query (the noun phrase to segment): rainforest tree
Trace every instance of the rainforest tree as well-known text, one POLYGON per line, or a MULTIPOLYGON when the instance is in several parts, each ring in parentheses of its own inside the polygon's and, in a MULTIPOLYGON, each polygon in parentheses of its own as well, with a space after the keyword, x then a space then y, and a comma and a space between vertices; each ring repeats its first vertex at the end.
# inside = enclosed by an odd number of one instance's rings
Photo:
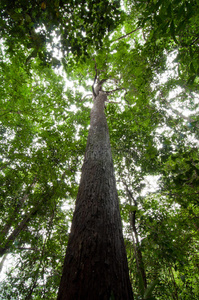
POLYGON ((1 286, 2 299, 56 299, 84 298, 89 299, 132 299, 131 283, 135 299, 173 299, 184 298, 198 299, 198 200, 198 53, 198 1, 125 1, 121 8, 119 1, 21 1, 1 1, 1 33, 0 90, 1 98, 0 127, 1 147, 0 237, 1 269, 11 260, 13 264, 1 286), (124 238, 123 242, 119 209, 122 218, 124 238), (146 180, 157 184, 151 190, 146 180), (126 260, 125 247, 128 261, 129 275, 126 260))
POLYGON ((91 120, 85 156, 79 189, 76 202, 76 208, 74 214, 70 236, 68 243, 58 298, 59 299, 133 299, 132 289, 130 283, 128 272, 128 268, 122 232, 122 227, 120 217, 119 206, 110 145, 108 128, 104 111, 105 103, 107 99, 106 93, 102 89, 103 80, 99 81, 93 89, 93 98, 94 104, 91 113, 91 120))

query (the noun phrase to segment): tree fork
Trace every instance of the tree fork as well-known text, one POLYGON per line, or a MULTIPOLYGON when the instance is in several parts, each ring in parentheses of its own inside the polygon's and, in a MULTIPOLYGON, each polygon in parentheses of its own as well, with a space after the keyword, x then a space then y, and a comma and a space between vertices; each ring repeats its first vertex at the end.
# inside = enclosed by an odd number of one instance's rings
POLYGON ((104 110, 104 102, 107 101, 107 94, 101 90, 100 81, 94 90, 93 97, 94 104, 91 113, 91 118, 90 127, 79 189, 76 201, 76 207, 74 212, 71 230, 66 253, 61 281, 57 300, 100 300, 107 300, 111 299, 120 300, 134 300, 129 277, 128 265, 122 231, 121 219, 119 209, 119 205, 110 144, 108 127, 104 110))

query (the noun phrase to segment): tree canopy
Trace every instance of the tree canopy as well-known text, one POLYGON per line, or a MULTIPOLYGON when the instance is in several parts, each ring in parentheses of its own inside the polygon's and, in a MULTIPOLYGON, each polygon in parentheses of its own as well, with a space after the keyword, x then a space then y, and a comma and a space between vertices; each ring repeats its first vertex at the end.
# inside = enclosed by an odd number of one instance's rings
POLYGON ((109 100, 106 104, 106 113, 119 195, 122 220, 131 281, 135 299, 198 299, 199 265, 198 247, 199 223, 198 195, 199 191, 199 156, 198 147, 199 129, 198 102, 199 64, 198 48, 199 30, 199 5, 197 1, 175 0, 123 1, 72 1, 5 1, 0 2, 0 32, 1 40, 0 63, 0 201, 0 248, 2 275, 1 294, 3 299, 55 299, 61 277, 62 267, 79 181, 90 121, 91 94, 93 81, 97 77, 105 81, 103 88, 106 92, 109 100), (11 264, 6 276, 3 271, 10 260, 11 264))
POLYGON ((17 45, 22 45, 29 49, 30 53, 27 60, 39 56, 43 63, 59 64, 59 60, 53 55, 54 49, 57 47, 62 53, 64 57, 68 56, 71 52, 77 57, 75 58, 79 60, 86 56, 88 48, 94 46, 98 49, 102 44, 102 39, 107 36, 110 31, 114 29, 122 18, 122 12, 119 10, 120 4, 118 0, 109 1, 105 0, 101 1, 72 1, 61 1, 57 0, 43 1, 36 1, 32 0, 26 1, 22 0, 18 1, 1 1, 0 7, 1 11, 1 36, 5 38, 10 52, 15 53, 17 45), (55 37, 59 38, 59 43, 56 42, 55 37))

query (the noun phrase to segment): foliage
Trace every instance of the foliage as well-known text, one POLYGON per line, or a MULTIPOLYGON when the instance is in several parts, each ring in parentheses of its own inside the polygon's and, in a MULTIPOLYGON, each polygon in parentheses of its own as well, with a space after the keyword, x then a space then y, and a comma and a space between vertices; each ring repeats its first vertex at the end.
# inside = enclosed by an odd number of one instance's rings
POLYGON ((27 59, 27 63, 32 58, 39 56, 41 60, 46 63, 59 64, 59 60, 55 56, 52 49, 56 47, 62 51, 63 55, 71 53, 79 59, 83 56, 87 55, 87 47, 92 46, 99 48, 102 44, 102 38, 115 28, 121 19, 120 2, 116 0, 112 1, 103 0, 99 1, 92 0, 90 1, 61 1, 57 0, 43 1, 25 0, 15 1, 10 1, 2 0, 0 6, 1 16, 0 29, 1 37, 5 38, 10 52, 15 54, 17 44, 24 45, 26 49, 31 49, 30 54, 27 59))
MULTIPOLYGON (((15 277, 11 280, 10 287, 17 285, 19 290, 12 289, 13 296, 16 292, 20 300, 20 292, 25 292, 22 288, 25 278, 27 278, 27 286, 32 290, 37 281, 37 274, 44 276, 45 270, 51 270, 52 275, 61 273, 61 266, 57 262, 64 255, 67 239, 68 228, 71 217, 70 208, 72 204, 71 199, 75 197, 77 190, 76 171, 84 153, 85 141, 77 140, 77 130, 76 125, 77 119, 81 120, 81 130, 88 126, 88 111, 85 109, 74 114, 70 109, 75 97, 80 98, 81 94, 76 96, 69 90, 65 92, 62 78, 49 69, 42 69, 42 74, 36 62, 28 73, 24 70, 23 58, 21 53, 8 61, 8 55, 1 64, 1 86, 4 97, 1 97, 1 146, 1 196, 1 222, 0 249, 1 255, 8 252, 14 253, 19 262, 18 266, 20 271, 24 270, 24 276, 18 276, 15 270, 10 273, 15 277), (65 206, 69 208, 66 216, 65 206), (77 153, 73 158, 71 153, 77 153)), ((44 279, 45 284, 53 289, 50 283, 44 279)), ((56 288, 60 277, 56 276, 56 288)))
POLYGON ((198 39, 199 30, 198 25, 199 21, 198 16, 199 6, 197 1, 190 1, 174 0, 167 1, 163 0, 155 1, 140 1, 135 0, 132 5, 135 5, 136 10, 138 13, 138 25, 144 28, 147 50, 151 52, 152 57, 155 58, 158 51, 177 49, 178 53, 175 60, 179 63, 179 77, 187 80, 189 84, 193 84, 195 79, 199 76, 198 61, 199 60, 198 53, 198 39))

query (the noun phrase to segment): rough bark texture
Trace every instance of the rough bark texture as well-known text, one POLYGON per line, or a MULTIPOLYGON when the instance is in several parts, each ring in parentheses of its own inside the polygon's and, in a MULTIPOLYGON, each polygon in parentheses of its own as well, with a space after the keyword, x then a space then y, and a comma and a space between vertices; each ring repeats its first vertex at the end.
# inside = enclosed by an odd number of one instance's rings
POLYGON ((133 300, 133 295, 128 272, 128 267, 123 237, 118 198, 115 179, 110 145, 108 128, 104 111, 104 104, 107 95, 98 88, 94 97, 94 105, 91 112, 91 121, 82 173, 70 235, 64 263, 64 266, 57 300, 108 300, 112 299, 119 300, 133 300))

